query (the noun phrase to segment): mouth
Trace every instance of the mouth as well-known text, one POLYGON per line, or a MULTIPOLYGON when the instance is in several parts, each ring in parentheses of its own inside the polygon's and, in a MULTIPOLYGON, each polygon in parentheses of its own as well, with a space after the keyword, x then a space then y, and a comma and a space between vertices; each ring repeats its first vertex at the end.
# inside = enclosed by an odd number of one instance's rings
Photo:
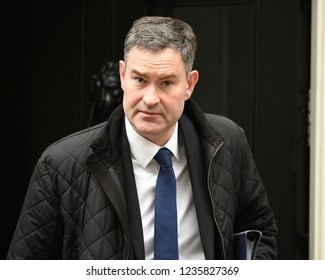
POLYGON ((148 116, 157 116, 162 114, 160 112, 148 111, 140 111, 141 114, 148 116))

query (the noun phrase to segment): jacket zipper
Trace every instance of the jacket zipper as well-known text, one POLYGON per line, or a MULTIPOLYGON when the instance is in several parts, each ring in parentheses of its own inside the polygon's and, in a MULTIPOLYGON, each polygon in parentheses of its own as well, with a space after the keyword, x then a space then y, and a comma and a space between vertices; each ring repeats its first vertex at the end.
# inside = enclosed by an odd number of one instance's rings
POLYGON ((226 256, 224 242, 223 240, 221 231, 217 221, 216 214, 217 210, 214 202, 212 198, 211 188, 210 181, 211 165, 213 160, 220 149, 223 146, 224 142, 222 141, 217 147, 215 151, 212 156, 212 157, 209 163, 207 179, 208 187, 210 198, 212 205, 213 209, 213 213, 214 221, 216 225, 218 232, 221 238, 223 255, 224 255, 224 259, 226 259, 226 256))
POLYGON ((124 239, 126 244, 127 250, 126 256, 125 258, 126 260, 130 260, 130 246, 131 246, 128 242, 125 232, 123 232, 124 239))

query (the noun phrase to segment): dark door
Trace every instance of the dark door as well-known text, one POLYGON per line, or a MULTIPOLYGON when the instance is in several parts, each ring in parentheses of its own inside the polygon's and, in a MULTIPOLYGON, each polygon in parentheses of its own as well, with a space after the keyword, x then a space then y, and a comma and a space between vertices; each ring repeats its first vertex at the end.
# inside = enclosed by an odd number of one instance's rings
POLYGON ((170 4, 152 0, 149 10, 153 14, 167 14, 184 19, 192 25, 198 36, 198 51, 195 66, 200 71, 200 80, 193 97, 206 111, 226 115, 242 126, 245 130, 263 181, 267 188, 270 201, 275 213, 279 228, 278 243, 279 259, 303 259, 308 257, 308 156, 307 129, 307 113, 309 78, 309 53, 310 1, 287 0, 283 1, 264 0, 258 1, 174 1, 170 4))

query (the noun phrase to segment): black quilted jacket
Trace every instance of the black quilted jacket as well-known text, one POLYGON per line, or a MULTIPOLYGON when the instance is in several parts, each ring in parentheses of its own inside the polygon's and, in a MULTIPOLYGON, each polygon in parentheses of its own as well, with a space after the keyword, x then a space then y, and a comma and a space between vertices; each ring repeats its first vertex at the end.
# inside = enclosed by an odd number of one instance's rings
MULTIPOLYGON (((123 111, 120 106, 112 115, 108 123, 99 125, 74 134, 59 141, 47 148, 39 160, 33 173, 23 207, 8 254, 7 259, 134 259, 130 236, 124 187, 123 171, 121 159, 121 132, 124 116, 123 111)), ((248 229, 257 229, 262 231, 263 235, 257 254, 257 259, 276 259, 276 246, 275 235, 277 230, 273 214, 268 202, 266 191, 260 179, 243 131, 231 121, 223 117, 214 115, 205 115, 193 101, 187 101, 184 113, 196 128, 200 139, 210 197, 213 210, 217 245, 215 259, 231 259, 233 255, 233 233, 248 229)))

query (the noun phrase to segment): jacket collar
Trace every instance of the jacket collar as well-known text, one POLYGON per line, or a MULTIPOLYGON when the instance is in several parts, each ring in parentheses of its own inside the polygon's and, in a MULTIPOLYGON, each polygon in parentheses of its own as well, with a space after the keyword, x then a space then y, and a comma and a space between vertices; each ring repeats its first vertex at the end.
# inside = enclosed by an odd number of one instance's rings
POLYGON ((207 119, 206 115, 202 110, 197 104, 195 101, 190 99, 190 100, 186 101, 184 109, 184 113, 183 116, 187 116, 189 119, 193 124, 194 125, 197 132, 200 136, 203 142, 203 144, 206 144, 211 146, 215 148, 217 148, 223 140, 224 136, 220 134, 214 129, 212 127, 207 119))
MULTIPOLYGON (((100 157, 106 157, 113 164, 120 160, 121 138, 121 134, 123 130, 124 123, 123 119, 124 117, 124 113, 122 105, 120 105, 114 110, 109 119, 105 128, 105 131, 93 142, 91 146, 95 153, 100 157)), ((185 103, 184 112, 182 118, 187 117, 193 124, 195 128, 198 133, 208 145, 214 146, 215 148, 219 145, 223 138, 223 136, 213 129, 208 122, 204 113, 194 100, 189 99, 185 103)))
POLYGON ((115 109, 111 115, 103 132, 96 140, 91 143, 91 147, 97 156, 101 159, 105 158, 110 165, 114 165, 119 164, 120 158, 121 142, 120 140, 122 129, 124 125, 123 119, 124 115, 124 110, 123 112, 122 104, 115 109))

